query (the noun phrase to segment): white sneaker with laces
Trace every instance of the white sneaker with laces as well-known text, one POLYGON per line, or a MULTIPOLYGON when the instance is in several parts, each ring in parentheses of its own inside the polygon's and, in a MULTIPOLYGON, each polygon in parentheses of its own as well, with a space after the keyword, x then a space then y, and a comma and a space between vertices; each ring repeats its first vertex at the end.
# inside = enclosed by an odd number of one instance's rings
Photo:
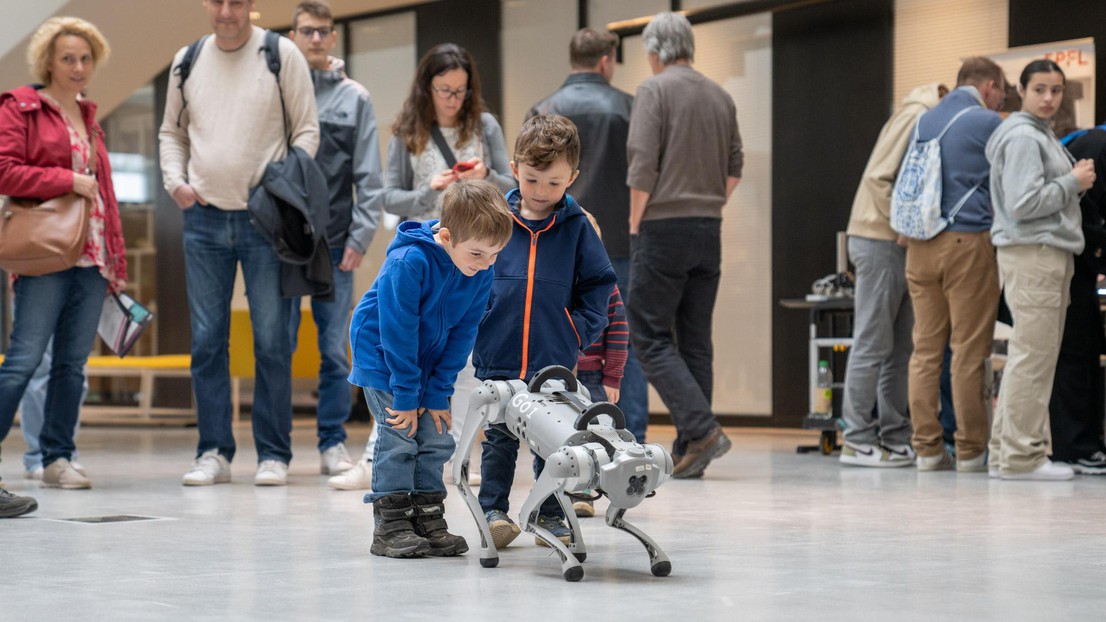
POLYGON ((965 460, 956 459, 956 472, 980 472, 989 471, 986 451, 974 458, 965 460))
POLYGON ((842 464, 858 466, 884 468, 895 467, 904 467, 913 464, 915 459, 915 453, 909 445, 893 446, 888 446, 846 442, 842 448, 839 460, 842 464))
POLYGON ((271 459, 260 461, 255 478, 255 486, 283 486, 287 484, 287 475, 288 465, 280 461, 271 459))
POLYGON ((1004 480, 1058 481, 1071 480, 1074 476, 1074 471, 1069 464, 1056 463, 1046 460, 1042 465, 1035 470, 1025 473, 1003 473, 1000 477, 1004 480))
POLYGON ((953 459, 942 447, 941 454, 934 456, 917 456, 916 461, 917 471, 933 471, 950 470, 954 468, 953 459))
POLYGON ((343 473, 351 469, 355 466, 353 461, 349 455, 346 447, 343 443, 339 443, 323 451, 320 456, 321 464, 321 474, 326 475, 335 475, 343 473))
POLYGON ((87 489, 92 487, 89 479, 75 469, 67 459, 59 458, 44 469, 41 485, 45 488, 78 489, 87 489))
POLYGON ((194 460, 190 469, 182 478, 183 486, 203 486, 230 482, 231 478, 230 465, 226 458, 218 453, 218 449, 212 449, 205 452, 199 457, 194 460))
POLYGON ((352 468, 341 474, 329 478, 328 482, 328 486, 333 489, 340 490, 367 490, 371 489, 371 482, 372 468, 371 463, 366 460, 362 459, 352 468))

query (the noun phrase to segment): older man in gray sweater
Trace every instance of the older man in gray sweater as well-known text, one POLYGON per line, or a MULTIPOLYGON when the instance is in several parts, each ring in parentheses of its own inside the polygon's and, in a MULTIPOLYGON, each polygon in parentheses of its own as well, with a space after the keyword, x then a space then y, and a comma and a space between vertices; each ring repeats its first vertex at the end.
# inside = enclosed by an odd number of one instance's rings
POLYGON ((636 302, 628 311, 633 342, 648 378, 666 403, 678 433, 673 449, 674 479, 700 478, 711 461, 727 452, 732 444, 722 432, 711 408, 713 365, 711 323, 720 277, 722 208, 740 180, 743 157, 734 101, 722 88, 691 67, 694 55, 694 36, 687 18, 677 13, 660 13, 644 28, 643 41, 654 76, 643 82, 637 91, 629 128, 627 184, 631 187, 630 230, 632 241, 630 298, 636 302))

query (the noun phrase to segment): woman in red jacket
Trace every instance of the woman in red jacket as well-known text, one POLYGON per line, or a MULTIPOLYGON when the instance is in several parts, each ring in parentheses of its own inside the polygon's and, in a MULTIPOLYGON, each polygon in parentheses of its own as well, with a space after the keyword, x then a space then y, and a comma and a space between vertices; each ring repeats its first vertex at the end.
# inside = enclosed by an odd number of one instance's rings
POLYGON ((40 276, 18 276, 13 285, 16 303, 10 346, 0 370, 0 441, 6 436, 23 393, 52 336, 54 344, 40 444, 43 455, 43 486, 71 489, 91 487, 89 479, 70 464, 74 447, 74 430, 79 414, 85 365, 94 340, 105 293, 122 291, 126 282, 126 263, 118 208, 111 183, 110 165, 101 127, 95 122, 95 105, 82 96, 96 67, 106 59, 110 48, 96 26, 78 18, 62 17, 49 19, 34 33, 27 51, 32 76, 43 84, 17 88, 0 95, 0 194, 43 201, 72 191, 91 200, 89 234, 81 257, 73 268, 40 276))

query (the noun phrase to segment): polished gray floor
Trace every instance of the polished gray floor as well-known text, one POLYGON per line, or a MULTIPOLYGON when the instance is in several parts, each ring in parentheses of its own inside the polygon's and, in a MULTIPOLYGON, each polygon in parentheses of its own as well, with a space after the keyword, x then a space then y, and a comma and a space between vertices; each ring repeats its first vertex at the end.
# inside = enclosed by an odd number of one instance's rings
MULTIPOLYGON (((328 490, 318 468, 312 428, 297 423, 290 485, 281 489, 252 487, 254 457, 247 427, 237 429, 240 447, 232 484, 206 488, 183 488, 178 481, 191 457, 194 429, 85 428, 80 435, 81 459, 95 483, 92 491, 43 490, 22 478, 18 429, 5 442, 1 472, 10 491, 37 496, 41 509, 26 518, 0 521, 0 620, 253 620, 676 620, 1066 620, 1106 618, 1106 478, 1047 483, 992 481, 983 474, 842 468, 833 457, 795 454, 795 444, 815 441, 814 435, 793 431, 731 430, 735 449, 711 466, 702 481, 671 481, 627 517, 649 532, 669 553, 674 566, 670 578, 651 577, 644 550, 627 535, 605 527, 601 518, 583 520, 589 555, 582 583, 563 582, 556 558, 524 535, 504 552, 498 569, 482 569, 474 552, 455 559, 391 560, 370 556, 371 512, 359 493, 328 490), (89 525, 61 520, 103 515, 139 515, 163 520, 89 525)), ((446 511, 452 527, 475 547, 479 541, 471 518, 452 494, 446 511)), ((513 502, 516 511, 526 493, 527 471, 520 467, 513 502)), ((351 450, 367 438, 367 427, 351 428, 351 450)), ((653 427, 653 440, 669 443, 673 429, 653 427)))

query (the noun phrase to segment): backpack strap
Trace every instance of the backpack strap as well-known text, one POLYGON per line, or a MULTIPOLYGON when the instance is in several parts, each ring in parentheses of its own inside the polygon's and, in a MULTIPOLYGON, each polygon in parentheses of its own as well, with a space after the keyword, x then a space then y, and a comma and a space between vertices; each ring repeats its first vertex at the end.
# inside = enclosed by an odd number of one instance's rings
MULTIPOLYGON (((947 220, 949 224, 953 223, 957 214, 971 196, 981 186, 982 180, 967 191, 960 199, 950 211, 947 220)), ((940 133, 935 139, 939 141, 957 120, 965 114, 980 106, 970 106, 963 109, 951 118, 940 133)))
POLYGON ((181 120, 183 112, 188 103, 184 93, 184 85, 190 74, 193 65, 204 43, 211 35, 204 35, 204 36, 190 44, 180 62, 173 70, 173 74, 179 77, 177 88, 180 90, 182 103, 176 122, 178 129, 181 125, 181 120))
POLYGON ((264 42, 259 51, 265 55, 266 64, 268 68, 273 75, 277 85, 280 98, 284 128, 284 133, 288 147, 291 148, 291 137, 288 130, 288 122, 284 96, 280 76, 282 64, 279 52, 279 42, 281 35, 275 31, 267 30, 264 36, 264 42))
POLYGON ((449 146, 439 127, 436 123, 431 126, 431 136, 444 159, 448 168, 452 168, 457 162, 455 155, 449 146))
POLYGON ((944 127, 940 133, 936 138, 936 140, 940 141, 953 124, 961 117, 978 106, 970 106, 963 109, 953 116, 950 120, 944 127))

